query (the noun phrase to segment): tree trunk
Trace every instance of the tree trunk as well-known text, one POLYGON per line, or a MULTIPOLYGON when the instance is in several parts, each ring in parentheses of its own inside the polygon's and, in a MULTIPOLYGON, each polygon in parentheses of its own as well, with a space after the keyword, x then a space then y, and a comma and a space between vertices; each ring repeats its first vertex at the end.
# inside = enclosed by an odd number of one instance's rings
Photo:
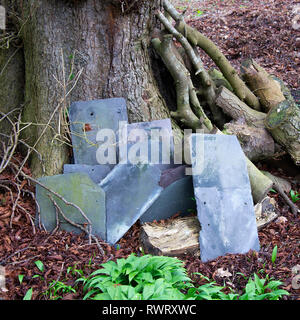
POLYGON ((38 152, 32 152, 31 165, 34 176, 51 175, 61 172, 63 165, 68 159, 68 148, 61 135, 65 128, 63 122, 62 113, 71 101, 97 99, 115 97, 124 97, 127 101, 129 122, 146 121, 170 117, 169 112, 160 94, 152 72, 149 47, 151 34, 156 21, 154 13, 160 6, 160 0, 142 1, 131 7, 121 6, 121 1, 99 1, 25 0, 21 11, 21 18, 24 22, 21 35, 24 44, 25 62, 25 106, 23 112, 23 123, 34 123, 24 131, 24 136, 27 140, 38 152))

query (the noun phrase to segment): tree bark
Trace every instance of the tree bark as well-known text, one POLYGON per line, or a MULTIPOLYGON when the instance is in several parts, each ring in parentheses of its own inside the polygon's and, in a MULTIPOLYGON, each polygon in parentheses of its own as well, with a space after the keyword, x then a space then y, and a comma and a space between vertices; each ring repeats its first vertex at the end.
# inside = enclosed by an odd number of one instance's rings
MULTIPOLYGON (((20 110, 24 101, 24 66, 23 51, 21 47, 16 47, 11 44, 8 48, 0 48, 0 111, 4 114, 9 114, 9 119, 14 120, 19 111, 12 112, 16 109, 20 110)), ((9 121, 5 117, 0 123, 0 141, 7 140, 4 135, 8 135, 12 132, 12 127, 9 121)), ((3 117, 0 113, 0 119, 3 117)))
POLYGON ((22 38, 24 43, 25 61, 25 99, 26 103, 23 112, 23 123, 35 123, 25 130, 24 136, 32 147, 39 137, 39 142, 35 147, 41 155, 41 160, 36 153, 32 153, 31 164, 34 176, 49 175, 60 173, 64 163, 68 161, 68 146, 62 142, 58 133, 63 131, 63 124, 59 122, 59 113, 73 101, 97 99, 113 97, 124 97, 127 101, 129 122, 146 121, 170 117, 167 107, 160 94, 151 69, 149 50, 150 36, 156 20, 154 13, 160 7, 160 0, 155 0, 139 2, 132 10, 124 11, 119 1, 92 1, 25 0, 23 4, 21 19, 25 22, 23 27, 22 38), (66 96, 73 85, 73 90, 66 96), (55 108, 59 111, 53 115, 55 108))

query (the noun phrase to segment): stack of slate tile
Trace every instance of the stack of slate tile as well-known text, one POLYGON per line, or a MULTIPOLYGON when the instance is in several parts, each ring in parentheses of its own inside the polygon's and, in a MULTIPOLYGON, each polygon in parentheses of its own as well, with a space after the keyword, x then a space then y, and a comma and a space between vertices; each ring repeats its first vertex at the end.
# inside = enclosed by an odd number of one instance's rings
MULTIPOLYGON (((75 102, 71 105, 69 114, 74 158, 74 164, 65 164, 64 169, 64 174, 41 178, 40 182, 52 190, 60 194, 66 200, 79 206, 91 221, 93 233, 111 244, 115 244, 139 218, 142 222, 165 219, 179 212, 185 215, 195 207, 192 179, 184 175, 185 166, 175 165, 173 160, 174 148, 171 123, 170 119, 128 124, 126 128, 125 140, 120 138, 119 123, 128 121, 127 116, 126 104, 123 97, 82 102, 75 102), (99 145, 97 134, 102 129, 112 129, 116 136, 116 142, 115 146, 118 162, 114 164, 99 164, 96 156, 99 145), (149 151, 143 155, 141 150, 149 151), (135 152, 138 146, 139 152, 135 152)), ((47 230, 52 231, 56 225, 56 215, 55 208, 45 189, 38 185, 36 190, 37 200, 40 206, 41 220, 47 230)), ((82 224, 87 223, 76 209, 64 205, 62 201, 57 199, 62 211, 74 222, 82 224)), ((67 223, 63 217, 59 216, 61 228, 68 231, 81 232, 81 230, 67 223)))
MULTIPOLYGON (((201 227, 199 238, 201 260, 207 261, 228 253, 244 253, 251 249, 259 251, 259 243, 251 193, 245 158, 236 136, 192 134, 190 141, 190 154, 192 161, 192 175, 186 175, 187 166, 174 163, 174 146, 170 119, 128 124, 126 105, 124 98, 112 98, 99 100, 75 102, 70 106, 70 125, 74 155, 74 164, 65 164, 63 174, 54 176, 39 178, 40 182, 48 188, 59 194, 67 201, 80 207, 91 223, 93 233, 109 243, 114 245, 139 218, 142 223, 169 218, 178 212, 183 215, 198 211, 198 217, 201 227), (97 136, 101 129, 111 129, 115 134, 114 145, 117 162, 100 164, 97 160, 97 151, 100 145, 97 136), (125 130, 119 130, 120 123, 126 124, 125 130)), ((83 232, 79 228, 69 223, 54 206, 51 196, 64 214, 69 220, 86 227, 87 221, 74 206, 69 205, 39 185, 36 186, 36 197, 39 204, 41 221, 47 230, 52 231, 57 225, 58 216, 61 228, 72 232, 83 232)))

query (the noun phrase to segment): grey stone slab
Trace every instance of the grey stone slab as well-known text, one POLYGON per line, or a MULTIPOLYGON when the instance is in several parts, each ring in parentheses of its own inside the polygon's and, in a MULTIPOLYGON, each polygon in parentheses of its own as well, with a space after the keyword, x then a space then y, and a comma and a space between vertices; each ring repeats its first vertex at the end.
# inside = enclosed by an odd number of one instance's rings
POLYGON ((194 190, 197 205, 198 217, 201 225, 201 229, 199 238, 201 258, 204 262, 229 253, 246 253, 251 249, 259 251, 259 243, 251 190, 246 164, 245 158, 240 145, 236 137, 226 135, 192 134, 190 142, 191 144, 191 152, 194 190), (196 156, 196 137, 204 139, 204 151, 196 156), (201 162, 203 169, 194 174, 197 166, 201 167, 201 162))
POLYGON ((160 120, 156 120, 149 122, 143 122, 128 124, 127 127, 127 136, 120 140, 120 159, 119 161, 124 163, 133 162, 132 159, 134 159, 135 163, 140 162, 158 165, 163 170, 174 166, 174 142, 171 121, 170 119, 164 119, 160 120), (128 141, 125 147, 124 141, 128 141))
POLYGON ((105 191, 106 197, 106 213, 107 229, 106 238, 108 243, 115 244, 147 210, 157 198, 163 189, 159 184, 161 172, 158 166, 145 164, 138 165, 126 164, 118 164, 113 169, 100 184, 101 188, 105 191))
POLYGON ((119 129, 119 121, 128 121, 125 98, 110 98, 110 99, 106 99, 86 101, 78 101, 71 104, 69 113, 71 134, 74 154, 74 160, 75 164, 80 164, 97 165, 96 153, 100 143, 96 141, 97 132, 101 129, 112 129, 116 134, 119 129))
POLYGON ((92 165, 72 164, 65 164, 64 167, 64 173, 74 173, 79 172, 86 173, 91 178, 94 183, 99 184, 107 175, 111 170, 111 167, 108 165, 92 165))
MULTIPOLYGON (((66 174, 44 177, 37 179, 43 184, 50 189, 61 195, 64 199, 79 206, 90 220, 92 224, 92 233, 105 240, 106 230, 105 194, 101 187, 93 182, 86 173, 69 173, 66 174)), ((41 222, 45 225, 46 230, 51 231, 56 227, 56 211, 54 205, 48 196, 49 191, 38 185, 36 187, 36 198, 40 208, 40 214, 41 222)), ((78 210, 72 206, 68 206, 60 199, 52 194, 54 200, 62 210, 64 214, 71 220, 78 224, 82 224, 86 223, 86 219, 82 216, 78 210)), ((81 233, 83 231, 68 223, 60 214, 59 216, 61 229, 65 230, 69 232, 81 233)))
POLYGON ((142 223, 148 222, 152 222, 154 220, 158 221, 162 219, 168 219, 178 212, 182 216, 188 215, 192 212, 196 212, 196 203, 194 197, 193 181, 191 176, 185 176, 185 177, 178 179, 166 187, 161 193, 157 199, 148 210, 144 213, 140 219, 142 223))

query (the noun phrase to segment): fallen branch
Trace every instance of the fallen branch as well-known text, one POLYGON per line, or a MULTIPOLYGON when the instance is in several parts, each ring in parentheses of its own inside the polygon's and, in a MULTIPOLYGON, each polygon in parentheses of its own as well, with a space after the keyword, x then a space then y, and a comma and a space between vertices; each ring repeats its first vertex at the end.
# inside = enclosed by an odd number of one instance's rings
MULTIPOLYGON (((218 125, 222 126, 224 123, 222 114, 219 108, 216 106, 215 101, 216 94, 215 93, 216 88, 214 83, 205 69, 196 48, 192 46, 189 42, 181 33, 177 31, 163 14, 159 11, 157 14, 158 19, 161 21, 167 30, 171 34, 180 42, 185 51, 193 66, 196 71, 195 74, 199 79, 201 83, 202 89, 202 94, 205 98, 210 108, 213 115, 214 120, 218 125)), ((198 110, 200 105, 197 97, 196 93, 191 91, 195 91, 192 82, 190 81, 191 85, 189 85, 190 89, 190 96, 191 102, 198 101, 197 110, 198 110)))
MULTIPOLYGON (((202 122, 209 132, 213 127, 210 121, 205 114, 200 105, 198 100, 198 107, 196 111, 200 117, 200 120, 192 110, 190 104, 190 95, 195 93, 190 77, 189 73, 185 66, 181 63, 173 53, 172 48, 172 35, 165 35, 162 42, 159 38, 152 39, 152 43, 155 49, 161 57, 172 76, 175 82, 176 91, 177 99, 177 111, 170 114, 180 122, 186 127, 192 128, 194 130, 199 129, 203 129, 202 122)), ((192 97, 193 101, 195 107, 195 97, 192 97)))
POLYGON ((260 104, 258 99, 245 84, 239 77, 237 72, 215 44, 212 41, 195 29, 187 25, 181 17, 177 14, 175 14, 175 10, 170 3, 166 0, 164 0, 164 7, 167 12, 173 17, 176 22, 175 28, 182 34, 186 37, 191 44, 199 47, 205 51, 220 69, 224 76, 229 82, 234 90, 235 93, 241 100, 246 102, 250 107, 256 110, 260 110, 260 104))
POLYGON ((285 193, 282 188, 278 183, 274 183, 273 188, 277 191, 287 204, 290 208, 295 217, 300 213, 300 211, 297 206, 293 203, 285 193))

